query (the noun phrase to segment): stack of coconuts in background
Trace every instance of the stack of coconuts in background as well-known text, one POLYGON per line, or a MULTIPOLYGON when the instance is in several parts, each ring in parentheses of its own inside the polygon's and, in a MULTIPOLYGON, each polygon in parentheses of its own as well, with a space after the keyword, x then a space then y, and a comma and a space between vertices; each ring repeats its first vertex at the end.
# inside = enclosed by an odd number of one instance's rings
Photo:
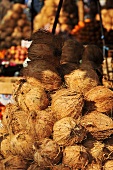
POLYGON ((85 47, 73 39, 64 39, 59 36, 43 30, 39 30, 32 35, 32 43, 28 50, 29 61, 27 67, 23 67, 21 71, 22 78, 14 84, 13 98, 14 102, 7 105, 3 117, 2 124, 3 122, 3 127, 0 131, 0 135, 2 138, 0 150, 0 164, 1 170, 12 170, 14 169, 29 170, 96 170, 94 169, 103 170, 113 169, 113 122, 112 118, 113 102, 113 91, 102 85, 101 80, 101 67, 103 60, 103 56, 100 48, 95 45, 87 45, 85 47))

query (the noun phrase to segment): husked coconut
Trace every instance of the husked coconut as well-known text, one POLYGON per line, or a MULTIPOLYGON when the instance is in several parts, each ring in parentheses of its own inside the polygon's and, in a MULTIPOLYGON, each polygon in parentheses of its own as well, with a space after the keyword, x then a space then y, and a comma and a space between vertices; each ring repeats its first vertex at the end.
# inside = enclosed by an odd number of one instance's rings
POLYGON ((99 162, 93 161, 91 163, 87 165, 86 170, 102 170, 102 164, 98 161, 99 162))
POLYGON ((113 168, 113 160, 107 160, 104 165, 103 168, 103 170, 112 170, 113 168))
POLYGON ((21 157, 16 155, 10 155, 9 157, 3 160, 2 159, 3 167, 6 169, 4 170, 8 170, 19 169, 24 170, 28 168, 29 162, 21 157))
POLYGON ((26 78, 27 77, 33 77, 37 79, 40 84, 41 82, 41 86, 46 90, 50 91, 58 89, 60 87, 62 83, 61 77, 60 77, 58 72, 54 66, 55 65, 53 65, 46 61, 42 59, 36 59, 38 60, 33 60, 28 62, 28 66, 23 68, 22 69, 20 74, 26 78))
POLYGON ((51 103, 51 109, 53 110, 54 114, 54 115, 57 119, 58 120, 64 117, 70 116, 71 117, 76 118, 81 117, 82 113, 82 111, 84 104, 84 99, 82 94, 78 92, 74 91, 72 91, 68 88, 61 88, 61 89, 56 91, 56 93, 55 93, 50 97, 52 98, 51 103))
POLYGON ((92 134, 92 136, 98 140, 100 140, 108 138, 113 132, 113 120, 111 118, 104 114, 96 111, 91 111, 93 112, 90 112, 82 117, 80 121, 80 123, 86 130, 92 134))
POLYGON ((36 138, 34 138, 29 134, 26 132, 22 131, 18 133, 19 134, 13 135, 11 136, 10 147, 10 149, 13 155, 17 155, 23 157, 23 158, 28 160, 32 160, 33 158, 34 151, 33 150, 33 146, 35 139, 36 138))
POLYGON ((54 165, 54 166, 49 169, 51 170, 71 170, 71 168, 66 165, 65 165, 61 163, 62 164, 54 165))
POLYGON ((61 161, 62 156, 62 152, 59 146, 56 142, 51 139, 47 138, 44 138, 40 140, 35 142, 34 145, 34 151, 35 149, 34 157, 34 161, 37 162, 38 166, 44 167, 48 167, 58 163, 61 161))
POLYGON ((69 146, 65 147, 64 151, 63 152, 63 161, 62 159, 63 164, 68 166, 73 169, 78 169, 85 170, 86 167, 89 162, 89 155, 86 149, 81 145, 75 145, 73 146, 69 146))
POLYGON ((100 84, 99 79, 95 71, 94 70, 89 68, 85 69, 80 68, 78 69, 77 69, 71 72, 71 73, 64 76, 65 82, 68 87, 72 90, 74 90, 80 92, 84 94, 91 89, 96 86, 100 84))
POLYGON ((84 128, 78 123, 77 122, 74 118, 70 117, 67 117, 63 118, 55 122, 53 128, 53 139, 57 144, 61 146, 65 146, 74 145, 75 143, 79 143, 84 139, 86 135, 86 131, 85 128, 84 128))
POLYGON ((98 86, 93 88, 85 94, 85 101, 87 110, 96 110, 100 112, 104 113, 110 116, 112 115, 113 105, 113 91, 104 86, 98 86))
POLYGON ((10 135, 7 136, 1 141, 0 152, 3 156, 4 158, 8 158, 11 154, 10 144, 11 138, 10 140, 10 135))
POLYGON ((42 110, 48 107, 49 101, 49 100, 45 91, 40 85, 35 86, 34 87, 32 83, 32 86, 29 82, 28 83, 26 79, 22 79, 18 81, 14 84, 14 89, 13 94, 12 94, 14 99, 19 106, 21 108, 26 111, 41 110, 42 110))
POLYGON ((50 168, 46 167, 37 166, 39 165, 35 162, 31 163, 31 164, 28 168, 27 170, 50 170, 50 168))

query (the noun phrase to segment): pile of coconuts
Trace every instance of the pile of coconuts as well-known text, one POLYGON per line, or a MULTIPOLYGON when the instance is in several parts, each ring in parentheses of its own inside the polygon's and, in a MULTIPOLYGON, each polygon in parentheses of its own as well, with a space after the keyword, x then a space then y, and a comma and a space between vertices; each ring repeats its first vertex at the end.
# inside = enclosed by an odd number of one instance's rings
POLYGON ((14 83, 13 98, 14 102, 7 104, 3 116, 2 122, 3 126, 0 130, 1 143, 0 144, 0 164, 1 170, 11 170, 15 169, 28 170, 106 170, 111 170, 113 166, 113 116, 112 112, 113 110, 113 91, 104 86, 101 81, 102 77, 101 67, 103 60, 103 56, 100 48, 95 45, 90 45, 84 46, 73 39, 64 39, 58 35, 52 34, 44 30, 39 30, 32 34, 32 43, 28 50, 28 54, 30 60, 27 64, 27 66, 22 68, 21 73, 22 78, 14 83))

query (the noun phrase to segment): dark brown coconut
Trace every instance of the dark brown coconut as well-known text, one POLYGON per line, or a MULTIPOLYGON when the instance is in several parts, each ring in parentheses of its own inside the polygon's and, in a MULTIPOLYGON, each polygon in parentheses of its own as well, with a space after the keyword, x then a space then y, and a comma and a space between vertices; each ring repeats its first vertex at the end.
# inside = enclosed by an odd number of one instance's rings
POLYGON ((47 90, 53 90, 57 89, 61 86, 62 82, 61 78, 58 73, 58 72, 53 65, 52 65, 48 62, 44 60, 34 60, 29 62, 27 67, 23 68, 21 72, 21 75, 25 77, 33 77, 37 79, 42 86, 43 87, 47 90))
POLYGON ((61 146, 65 146, 74 145, 75 143, 79 143, 84 139, 86 135, 86 131, 74 118, 70 117, 67 117, 63 118, 55 122, 53 128, 53 139, 57 144, 61 146))
POLYGON ((84 99, 82 94, 78 92, 74 91, 69 90, 71 89, 62 88, 62 89, 56 91, 56 93, 52 95, 51 107, 52 111, 53 109, 54 115, 58 120, 64 117, 70 116, 71 117, 77 118, 81 116, 82 115, 82 111, 84 104, 84 99))

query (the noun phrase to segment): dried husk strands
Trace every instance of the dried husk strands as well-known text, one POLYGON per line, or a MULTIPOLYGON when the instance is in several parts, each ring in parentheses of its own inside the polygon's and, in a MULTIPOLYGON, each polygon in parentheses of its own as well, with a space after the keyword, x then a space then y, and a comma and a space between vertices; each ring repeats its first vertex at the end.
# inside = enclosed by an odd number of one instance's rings
POLYGON ((37 162, 38 166, 45 167, 49 167, 60 162, 62 157, 62 152, 59 146, 56 142, 51 139, 47 138, 43 138, 45 139, 42 139, 38 141, 37 140, 34 144, 34 151, 35 149, 34 157, 34 161, 37 162))
POLYGON ((95 71, 94 70, 89 68, 85 69, 80 68, 78 69, 77 69, 71 72, 71 73, 64 76, 65 82, 67 86, 68 87, 72 90, 74 90, 80 92, 84 94, 91 89, 99 84, 100 84, 99 79, 95 71))
POLYGON ((51 107, 52 111, 53 109, 54 115, 56 118, 58 120, 64 117, 70 116, 71 117, 77 118, 81 116, 82 115, 82 111, 84 104, 84 99, 82 94, 78 92, 74 91, 69 90, 71 89, 65 88, 60 88, 62 89, 55 91, 57 92, 52 95, 51 107))
POLYGON ((8 158, 9 156, 10 154, 11 156, 10 144, 11 138, 10 140, 10 135, 6 136, 1 142, 0 151, 4 158, 8 158))
POLYGON ((28 168, 28 161, 23 159, 22 157, 16 155, 14 156, 15 155, 10 155, 8 158, 4 159, 1 161, 3 165, 3 170, 8 170, 19 169, 24 170, 28 168))
POLYGON ((100 162, 92 161, 91 163, 87 165, 86 170, 102 170, 102 164, 100 162))
POLYGON ((41 85, 45 90, 50 91, 58 89, 61 86, 62 82, 61 77, 60 77, 58 72, 53 65, 48 62, 44 60, 40 60, 42 59, 38 60, 34 60, 29 62, 27 67, 24 67, 21 71, 21 75, 25 77, 33 77, 37 79, 40 84, 41 82, 41 85))
POLYGON ((98 86, 93 88, 85 94, 85 101, 87 110, 95 110, 95 109, 100 112, 102 112, 110 116, 112 116, 113 106, 113 91, 104 86, 98 86))
POLYGON ((35 139, 36 138, 34 138, 29 134, 25 132, 27 131, 22 131, 18 133, 19 134, 13 135, 11 136, 10 147, 10 149, 13 155, 17 155, 23 157, 25 159, 29 160, 33 160, 33 156, 34 152, 33 150, 33 146, 35 139))
POLYGON ((80 60, 82 59, 82 54, 84 49, 83 45, 76 41, 72 39, 68 39, 64 41, 64 44, 62 48, 62 53, 60 63, 72 62, 73 63, 80 64, 80 60))
POLYGON ((112 170, 113 168, 113 160, 107 160, 104 165, 103 168, 103 170, 112 170))
POLYGON ((105 146, 104 143, 103 143, 100 141, 93 139, 85 139, 87 140, 83 141, 83 143, 82 143, 84 147, 88 149, 89 153, 92 155, 92 159, 96 160, 96 162, 102 162, 103 158, 103 150, 105 146))
POLYGON ((85 170, 87 165, 89 161, 89 155, 86 149, 81 145, 75 145, 73 146, 68 146, 64 149, 63 154, 63 161, 62 159, 63 164, 64 164, 68 166, 73 169, 77 169, 78 170, 78 169, 85 170))
POLYGON ((31 164, 27 170, 49 170, 51 169, 47 167, 43 167, 37 166, 39 165, 35 162, 31 163, 31 164))
POLYGON ((113 132, 113 120, 111 118, 104 114, 96 111, 93 111, 83 116, 80 121, 82 123, 80 123, 86 130, 92 134, 92 136, 98 140, 100 140, 108 138, 113 132))
POLYGON ((71 170, 71 168, 63 164, 58 164, 60 165, 56 165, 50 168, 50 170, 71 170))
POLYGON ((26 111, 41 110, 42 110, 48 107, 49 101, 47 95, 45 91, 41 86, 37 84, 37 86, 33 86, 33 83, 32 86, 29 82, 28 83, 26 79, 23 79, 16 82, 14 86, 13 97, 16 102, 19 106, 21 108, 26 111))
POLYGON ((86 136, 86 130, 78 123, 77 122, 74 118, 70 117, 66 117, 64 118, 63 118, 55 122, 53 128, 53 139, 58 145, 63 146, 67 146, 72 145, 76 143, 80 143, 86 136))

